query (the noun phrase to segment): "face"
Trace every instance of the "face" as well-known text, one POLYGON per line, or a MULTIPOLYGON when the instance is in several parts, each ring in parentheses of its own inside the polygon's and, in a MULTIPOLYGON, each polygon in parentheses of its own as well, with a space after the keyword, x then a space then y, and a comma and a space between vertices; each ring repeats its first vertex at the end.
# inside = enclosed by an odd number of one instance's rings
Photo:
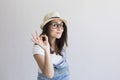
POLYGON ((54 19, 56 20, 51 21, 51 24, 49 28, 51 29, 49 29, 50 31, 50 37, 58 39, 62 37, 61 36, 64 30, 63 24, 62 20, 58 19, 54 19))

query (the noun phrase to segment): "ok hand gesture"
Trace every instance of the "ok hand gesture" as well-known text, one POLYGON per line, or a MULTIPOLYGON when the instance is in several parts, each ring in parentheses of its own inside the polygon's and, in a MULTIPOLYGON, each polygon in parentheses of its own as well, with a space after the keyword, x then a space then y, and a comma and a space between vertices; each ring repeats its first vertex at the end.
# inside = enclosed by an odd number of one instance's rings
POLYGON ((43 48, 45 50, 49 50, 50 48, 50 46, 48 41, 48 37, 45 35, 40 35, 40 37, 38 33, 37 30, 33 36, 32 34, 32 41, 36 44, 43 48))

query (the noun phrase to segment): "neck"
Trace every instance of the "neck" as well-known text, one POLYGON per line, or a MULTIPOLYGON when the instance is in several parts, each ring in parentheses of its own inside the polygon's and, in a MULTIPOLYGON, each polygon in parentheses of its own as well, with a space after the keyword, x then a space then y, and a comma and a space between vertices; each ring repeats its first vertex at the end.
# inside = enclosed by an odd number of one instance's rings
POLYGON ((55 40, 57 39, 54 38, 50 38, 50 43, 52 48, 54 49, 56 44, 55 45, 55 40))
POLYGON ((58 47, 56 43, 56 38, 50 38, 51 49, 53 52, 58 53, 58 47))

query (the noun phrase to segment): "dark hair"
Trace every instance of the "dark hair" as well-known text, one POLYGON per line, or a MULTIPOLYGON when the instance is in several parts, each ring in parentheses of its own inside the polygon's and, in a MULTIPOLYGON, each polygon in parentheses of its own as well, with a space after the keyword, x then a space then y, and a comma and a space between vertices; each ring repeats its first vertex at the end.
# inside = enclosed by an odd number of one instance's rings
MULTIPOLYGON (((63 27, 64 27, 64 30, 62 34, 60 39, 56 39, 56 44, 58 49, 57 51, 56 54, 63 55, 61 54, 62 49, 63 49, 64 45, 66 45, 67 46, 68 44, 67 44, 67 25, 63 22, 63 27)), ((49 27, 51 25, 51 21, 46 24, 46 25, 43 27, 43 30, 41 34, 46 34, 48 36, 48 40, 49 40, 49 27)), ((50 48, 51 53, 53 53, 50 48)), ((50 42, 49 42, 50 43, 50 42)), ((51 44, 50 44, 51 45, 51 44)))

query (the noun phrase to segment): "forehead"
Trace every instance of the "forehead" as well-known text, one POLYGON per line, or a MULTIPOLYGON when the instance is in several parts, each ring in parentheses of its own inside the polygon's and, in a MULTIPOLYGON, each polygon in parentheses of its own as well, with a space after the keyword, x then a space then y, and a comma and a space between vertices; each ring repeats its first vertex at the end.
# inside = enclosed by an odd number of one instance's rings
POLYGON ((57 18, 51 21, 52 22, 56 22, 60 23, 63 22, 61 19, 57 18))

